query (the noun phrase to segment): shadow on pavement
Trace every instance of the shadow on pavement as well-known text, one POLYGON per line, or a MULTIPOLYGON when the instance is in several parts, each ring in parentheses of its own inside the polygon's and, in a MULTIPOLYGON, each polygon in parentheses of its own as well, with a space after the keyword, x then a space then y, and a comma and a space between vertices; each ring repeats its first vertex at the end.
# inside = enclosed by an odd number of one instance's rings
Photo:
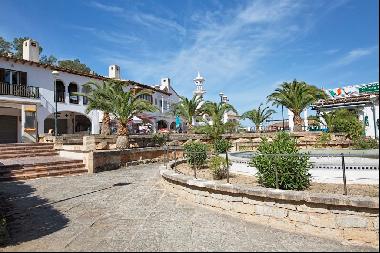
POLYGON ((7 227, 9 235, 8 245, 18 244, 24 242, 36 239, 50 234, 64 228, 69 220, 61 213, 50 205, 47 200, 34 195, 35 189, 21 181, 14 181, 10 182, 0 182, 0 199, 4 200, 0 204, 2 209, 6 211, 7 227))

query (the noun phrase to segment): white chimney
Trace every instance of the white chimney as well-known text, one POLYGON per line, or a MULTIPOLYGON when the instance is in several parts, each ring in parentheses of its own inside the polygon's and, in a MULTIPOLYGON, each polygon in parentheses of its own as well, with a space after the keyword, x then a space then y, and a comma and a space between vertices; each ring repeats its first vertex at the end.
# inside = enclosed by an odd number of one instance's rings
POLYGON ((170 90, 170 79, 168 78, 161 78, 161 80, 160 89, 162 90, 166 89, 167 92, 171 91, 170 90))
POLYGON ((109 77, 112 78, 116 79, 120 79, 120 67, 117 65, 110 65, 109 68, 109 77))
POLYGON ((26 60, 35 62, 39 62, 39 44, 38 42, 31 39, 30 39, 23 41, 23 59, 26 60))

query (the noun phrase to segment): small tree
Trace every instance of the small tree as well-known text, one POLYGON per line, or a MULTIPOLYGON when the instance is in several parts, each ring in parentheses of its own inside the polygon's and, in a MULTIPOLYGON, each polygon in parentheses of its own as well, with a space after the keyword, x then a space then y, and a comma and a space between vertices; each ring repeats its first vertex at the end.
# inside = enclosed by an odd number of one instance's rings
POLYGON ((196 170, 199 169, 206 164, 207 156, 207 145, 202 143, 193 141, 184 145, 185 153, 187 157, 187 163, 193 167, 194 171, 194 176, 196 179, 196 170))
POLYGON ((70 69, 76 71, 87 73, 90 73, 91 69, 85 64, 80 62, 80 60, 79 59, 76 59, 72 60, 64 60, 58 61, 58 66, 63 68, 70 69))
POLYGON ((295 139, 285 132, 279 132, 273 142, 270 142, 264 137, 258 148, 258 154, 252 158, 251 165, 257 168, 258 172, 257 171, 258 182, 265 187, 282 189, 287 190, 303 190, 309 187, 311 174, 310 176, 309 170, 311 166, 309 161, 309 157, 305 156, 297 156, 299 150, 295 139), (289 156, 272 156, 278 154, 284 154, 289 156))
POLYGON ((208 165, 210 169, 213 176, 213 179, 219 180, 227 177, 228 173, 228 164, 226 159, 222 157, 218 156, 215 156, 211 157, 209 162, 208 165))
POLYGON ((273 104, 278 106, 282 105, 292 111, 294 115, 293 117, 294 123, 294 131, 302 131, 302 119, 300 115, 306 108, 319 99, 322 99, 326 97, 326 95, 323 91, 312 85, 310 85, 302 81, 300 82, 296 80, 290 83, 285 82, 270 95, 267 97, 269 101, 273 102, 273 104))
POLYGON ((165 134, 157 133, 153 135, 152 140, 155 145, 163 146, 166 145, 166 144, 169 139, 169 135, 167 134, 165 134))
POLYGON ((110 94, 113 99, 112 104, 111 112, 118 120, 118 136, 116 144, 116 148, 120 149, 124 149, 129 148, 129 137, 128 122, 135 116, 141 113, 146 112, 154 112, 158 110, 156 107, 146 100, 142 99, 142 95, 146 94, 150 94, 150 92, 146 90, 142 90, 138 92, 134 90, 124 91, 117 86, 112 86, 114 87, 110 87, 110 94))
POLYGON ((191 99, 181 96, 180 99, 181 101, 178 103, 173 105, 172 108, 172 113, 176 115, 178 115, 182 117, 187 121, 186 123, 190 129, 192 128, 194 123, 195 123, 195 118, 200 115, 201 111, 202 100, 201 97, 194 95, 191 99))
POLYGON ((223 121, 224 114, 230 111, 237 113, 236 109, 231 105, 226 103, 218 103, 207 101, 202 105, 201 109, 204 114, 208 115, 211 119, 212 123, 206 122, 207 123, 205 127, 204 128, 205 132, 209 137, 209 138, 213 140, 220 139, 223 133, 224 135, 225 131, 225 124, 223 121))
POLYGON ((232 146, 231 142, 225 139, 218 139, 214 141, 214 148, 217 153, 222 154, 223 154, 229 151, 229 150, 232 146))
POLYGON ((348 139, 355 140, 363 136, 364 132, 364 128, 363 123, 359 120, 357 112, 355 111, 344 109, 340 109, 327 113, 323 113, 322 117, 323 117, 327 125, 328 131, 331 133, 345 133, 348 139))
POLYGON ((74 93, 87 98, 88 102, 86 110, 86 114, 93 110, 99 110, 103 112, 103 115, 101 133, 103 135, 107 135, 111 134, 110 123, 110 114, 113 108, 113 102, 114 98, 110 88, 114 87, 118 89, 122 89, 123 85, 122 83, 115 80, 111 81, 104 81, 100 83, 90 81, 82 86, 87 90, 87 93, 74 93))
POLYGON ((4 38, 0 36, 0 55, 6 55, 11 54, 12 46, 12 44, 4 39, 4 38))
POLYGON ((260 104, 260 105, 257 109, 253 109, 244 113, 243 112, 242 119, 248 119, 252 121, 255 124, 256 132, 260 132, 260 125, 266 120, 273 114, 275 113, 275 111, 270 109, 269 110, 269 106, 262 108, 262 104, 260 104))

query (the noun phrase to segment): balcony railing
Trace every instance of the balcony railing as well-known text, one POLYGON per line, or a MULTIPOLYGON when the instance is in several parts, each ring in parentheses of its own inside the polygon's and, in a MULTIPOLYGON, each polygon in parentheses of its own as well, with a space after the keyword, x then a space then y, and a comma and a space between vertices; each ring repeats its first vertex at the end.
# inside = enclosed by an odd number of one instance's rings
POLYGON ((0 81, 0 95, 8 95, 21 97, 32 98, 40 98, 39 89, 39 87, 29 86, 21 85, 17 85, 5 83, 1 83, 0 81))

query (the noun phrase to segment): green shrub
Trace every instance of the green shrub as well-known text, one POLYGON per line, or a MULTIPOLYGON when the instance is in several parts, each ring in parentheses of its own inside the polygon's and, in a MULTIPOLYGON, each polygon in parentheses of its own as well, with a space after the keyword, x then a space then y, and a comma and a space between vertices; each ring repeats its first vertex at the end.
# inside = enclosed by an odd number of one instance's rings
POLYGON ((229 150, 232 146, 231 142, 225 139, 216 139, 214 142, 214 148, 216 152, 220 154, 225 153, 229 150))
POLYGON ((323 132, 319 137, 318 136, 317 143, 314 145, 319 148, 320 147, 324 147, 330 142, 332 138, 330 133, 323 132))
POLYGON ((379 148, 379 144, 376 139, 361 137, 354 139, 353 144, 354 142, 354 148, 357 149, 377 149, 379 148))
POLYGON ((189 130, 190 133, 199 134, 204 134, 208 133, 206 131, 206 127, 204 126, 194 126, 190 129, 192 130, 189 130))
POLYGON ((309 162, 309 157, 305 156, 267 156, 264 154, 297 154, 298 150, 296 140, 287 133, 283 132, 279 132, 273 142, 269 142, 267 139, 263 138, 258 148, 258 155, 253 157, 250 165, 256 167, 258 171, 256 175, 259 183, 265 187, 276 188, 276 170, 277 168, 278 182, 279 189, 290 190, 304 190, 310 186, 310 177, 309 170, 311 166, 309 162))
POLYGON ((218 180, 223 179, 227 177, 227 162, 225 158, 218 156, 213 156, 209 161, 208 165, 212 173, 214 179, 218 180))
POLYGON ((152 140, 156 146, 157 145, 162 146, 166 144, 166 143, 169 139, 169 138, 168 134, 161 134, 157 133, 153 135, 152 140))
POLYGON ((6 243, 8 239, 8 233, 7 231, 6 220, 0 212, 0 246, 4 246, 6 243))
POLYGON ((207 145, 199 142, 194 141, 184 145, 184 148, 187 159, 188 164, 195 168, 193 169, 198 169, 202 167, 202 166, 206 164, 207 156, 207 145))
POLYGON ((362 122, 358 119, 358 115, 356 111, 352 111, 345 109, 338 109, 329 113, 325 113, 323 116, 327 124, 328 129, 330 133, 345 133, 347 137, 353 140, 363 136, 364 131, 364 127, 362 122))

